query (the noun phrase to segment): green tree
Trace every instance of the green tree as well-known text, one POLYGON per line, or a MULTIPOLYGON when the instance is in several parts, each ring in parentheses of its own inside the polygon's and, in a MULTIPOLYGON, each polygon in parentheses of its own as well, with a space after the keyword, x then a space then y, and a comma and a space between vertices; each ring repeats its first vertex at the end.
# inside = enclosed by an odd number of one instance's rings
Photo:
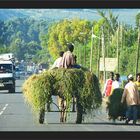
MULTIPOLYGON (((89 35, 91 31, 91 23, 89 21, 85 20, 75 19, 71 19, 73 20, 63 20, 55 24, 49 28, 48 37, 48 42, 46 43, 46 47, 48 47, 48 49, 52 57, 55 59, 58 57, 58 53, 61 49, 62 50, 66 51, 67 48, 66 47, 67 43, 71 42, 72 43, 77 47, 78 45, 81 46, 85 43, 85 37, 87 42, 87 39, 88 41, 90 37, 89 35)), ((75 48, 76 53, 79 53, 78 48, 75 48)))
POLYGON ((139 12, 136 16, 136 26, 137 28, 140 22, 140 14, 139 12))
POLYGON ((16 40, 12 41, 10 48, 10 50, 13 54, 14 52, 14 54, 18 59, 19 60, 25 59, 24 58, 25 53, 26 55, 26 47, 24 46, 26 46, 25 42, 18 38, 16 40))

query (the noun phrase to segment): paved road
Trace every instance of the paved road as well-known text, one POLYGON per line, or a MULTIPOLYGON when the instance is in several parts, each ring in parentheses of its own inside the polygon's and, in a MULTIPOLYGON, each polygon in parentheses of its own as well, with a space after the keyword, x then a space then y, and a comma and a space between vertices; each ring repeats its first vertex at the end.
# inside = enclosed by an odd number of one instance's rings
MULTIPOLYGON (((107 119, 107 114, 105 109, 105 105, 103 102, 102 108, 94 113, 97 116, 91 117, 92 116, 85 117, 83 123, 81 124, 75 124, 76 117, 76 113, 70 113, 66 124, 60 124, 59 121, 59 113, 57 112, 50 112, 45 114, 45 123, 43 124, 39 124, 38 121, 37 116, 33 115, 30 108, 24 101, 23 95, 21 91, 21 87, 24 81, 25 80, 17 80, 16 83, 16 93, 9 93, 6 91, 0 91, 0 131, 58 131, 108 131, 140 131, 140 125, 134 126, 130 124, 131 125, 124 125, 124 122, 116 121, 116 123, 115 124, 107 119)), ((55 105, 50 106, 54 109, 56 109, 55 105)), ((54 101, 55 103, 56 99, 54 96, 54 101)))

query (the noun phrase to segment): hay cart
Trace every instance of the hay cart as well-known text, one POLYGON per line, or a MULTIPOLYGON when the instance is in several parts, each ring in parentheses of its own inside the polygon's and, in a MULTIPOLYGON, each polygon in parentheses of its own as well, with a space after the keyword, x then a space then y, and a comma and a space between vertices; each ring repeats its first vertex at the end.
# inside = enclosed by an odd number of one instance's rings
MULTIPOLYGON (((35 112, 39 112, 39 123, 44 123, 45 111, 51 111, 49 109, 50 104, 55 104, 56 107, 57 105, 58 110, 52 112, 72 112, 74 111, 70 109, 70 107, 73 102, 73 97, 76 98, 76 110, 77 112, 76 123, 82 123, 82 117, 83 113, 87 111, 89 112, 100 107, 102 102, 102 97, 100 92, 98 79, 92 72, 82 69, 65 69, 61 68, 63 69, 48 70, 44 73, 30 76, 25 82, 23 86, 23 92, 25 99, 35 112), (63 98, 66 102, 66 108, 61 110, 59 109, 58 105, 53 102, 52 100, 52 96, 59 96, 63 98), (47 110, 45 109, 46 103, 47 105, 47 110)), ((63 104, 64 103, 62 99, 62 106, 63 104)))

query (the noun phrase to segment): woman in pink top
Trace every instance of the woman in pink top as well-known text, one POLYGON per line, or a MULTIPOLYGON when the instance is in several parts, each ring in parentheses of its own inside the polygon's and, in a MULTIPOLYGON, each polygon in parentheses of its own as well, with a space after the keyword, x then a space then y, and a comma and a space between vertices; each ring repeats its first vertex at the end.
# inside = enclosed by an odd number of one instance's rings
POLYGON ((114 80, 114 73, 112 72, 110 72, 110 79, 107 80, 105 84, 103 92, 103 96, 108 96, 106 97, 110 96, 112 87, 112 84, 114 80))

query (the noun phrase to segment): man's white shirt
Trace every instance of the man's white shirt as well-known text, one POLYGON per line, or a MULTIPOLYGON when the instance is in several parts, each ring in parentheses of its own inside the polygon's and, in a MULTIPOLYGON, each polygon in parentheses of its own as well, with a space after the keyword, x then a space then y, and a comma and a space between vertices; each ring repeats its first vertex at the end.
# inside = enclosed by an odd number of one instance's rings
POLYGON ((120 88, 121 84, 121 81, 115 81, 117 80, 113 81, 112 86, 113 89, 120 88))
POLYGON ((50 69, 52 69, 56 67, 59 68, 61 65, 62 61, 62 57, 60 57, 56 59, 54 63, 50 69))

